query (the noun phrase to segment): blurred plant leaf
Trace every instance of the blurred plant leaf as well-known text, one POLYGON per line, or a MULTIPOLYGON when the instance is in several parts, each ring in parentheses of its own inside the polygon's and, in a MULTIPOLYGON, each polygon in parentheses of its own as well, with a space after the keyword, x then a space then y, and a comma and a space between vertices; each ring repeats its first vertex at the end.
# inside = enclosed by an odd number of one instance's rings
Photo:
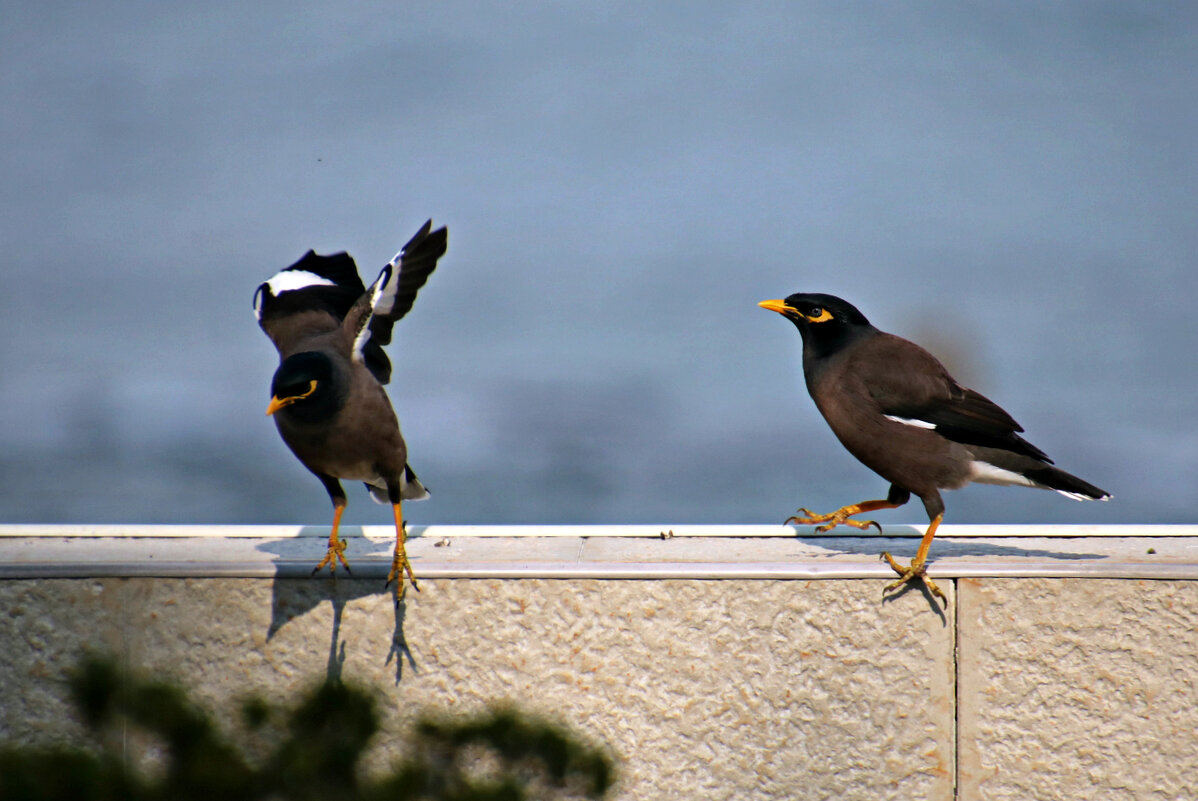
POLYGON ((426 716, 416 722, 405 757, 383 776, 369 777, 358 766, 379 727, 373 695, 347 684, 327 681, 302 697, 290 711, 277 709, 256 697, 241 703, 241 716, 252 735, 274 737, 256 763, 237 750, 203 710, 191 703, 185 691, 166 682, 139 678, 121 671, 112 660, 89 655, 69 676, 72 698, 94 743, 79 747, 33 748, 11 744, 0 745, 0 801, 187 801, 191 799, 286 801, 522 801, 527 798, 603 798, 615 780, 612 758, 559 727, 505 708, 464 720, 426 716), (140 731, 163 749, 162 769, 145 776, 121 751, 125 726, 140 731))

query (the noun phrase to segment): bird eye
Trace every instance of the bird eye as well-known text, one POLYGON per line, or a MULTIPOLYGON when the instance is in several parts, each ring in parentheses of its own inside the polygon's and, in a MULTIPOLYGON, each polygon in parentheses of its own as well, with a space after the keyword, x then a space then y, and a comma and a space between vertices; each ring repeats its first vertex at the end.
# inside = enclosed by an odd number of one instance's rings
POLYGON ((808 313, 808 317, 820 317, 823 313, 823 309, 817 306, 812 308, 808 313))

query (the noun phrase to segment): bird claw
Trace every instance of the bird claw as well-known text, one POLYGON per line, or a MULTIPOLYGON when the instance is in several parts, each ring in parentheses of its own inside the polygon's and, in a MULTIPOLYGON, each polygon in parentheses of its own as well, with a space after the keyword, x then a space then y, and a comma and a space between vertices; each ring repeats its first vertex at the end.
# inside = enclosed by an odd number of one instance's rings
POLYGON ((331 574, 334 578, 338 560, 349 575, 353 575, 344 554, 348 544, 334 535, 330 538, 325 556, 313 570, 311 575, 315 575, 323 568, 327 565, 331 574))
POLYGON ((401 548, 397 547, 384 587, 385 589, 389 588, 393 580, 397 580, 396 589, 396 605, 405 598, 407 584, 403 581, 405 571, 413 588, 419 593, 420 588, 405 552, 401 548))
POLYGON ((833 529, 839 525, 844 524, 864 531, 873 525, 882 534, 882 527, 874 520, 862 521, 854 520, 849 516, 855 513, 851 507, 845 507, 834 512, 825 514, 817 514, 804 507, 800 507, 795 514, 786 519, 782 525, 788 525, 792 522, 799 525, 823 524, 816 527, 815 532, 824 533, 833 529))
POLYGON ((817 527, 816 531, 822 533, 830 530, 841 524, 849 525, 860 530, 866 530, 872 526, 882 533, 882 527, 875 521, 871 520, 859 521, 845 517, 838 520, 834 520, 825 525, 817 527))
POLYGON ((799 525, 809 525, 817 523, 821 523, 831 518, 831 515, 822 515, 815 513, 804 507, 800 507, 795 514, 787 518, 782 525, 788 525, 792 523, 799 525))
POLYGON ((899 579, 887 585, 883 590, 883 596, 906 584, 913 579, 917 578, 923 581, 928 590, 935 596, 939 598, 947 605, 949 601, 933 580, 926 575, 926 563, 922 561, 913 561, 909 566, 904 567, 895 561, 889 552, 883 551, 879 558, 885 560, 894 571, 899 575, 899 579))

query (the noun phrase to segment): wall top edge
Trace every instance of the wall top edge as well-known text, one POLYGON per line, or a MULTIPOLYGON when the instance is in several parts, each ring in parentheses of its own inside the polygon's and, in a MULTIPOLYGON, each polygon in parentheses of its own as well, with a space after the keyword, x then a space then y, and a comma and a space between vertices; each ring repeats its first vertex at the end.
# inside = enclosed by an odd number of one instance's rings
MULTIPOLYGON (((917 542, 909 537, 710 536, 613 536, 459 536, 455 527, 429 527, 408 541, 407 550, 417 575, 432 577, 749 578, 838 578, 887 576, 889 568, 878 559, 881 551, 891 551, 901 562, 913 556, 917 542)), ((254 537, 132 535, 128 529, 123 536, 0 536, 0 578, 102 576, 308 576, 325 552, 324 529, 309 530, 298 536, 290 527, 272 527, 254 537)), ((928 570, 932 576, 1057 576, 1198 578, 1198 536, 960 536, 942 528, 932 545, 928 570)), ((391 564, 395 533, 385 526, 345 538, 354 578, 385 573, 391 564)))
MULTIPOLYGON (((762 524, 696 525, 662 523, 637 525, 412 525, 407 528, 409 539, 426 538, 654 538, 658 539, 700 537, 753 538, 897 538, 922 536, 926 525, 885 525, 882 532, 845 528, 817 535, 813 528, 762 524)), ((329 526, 285 525, 202 525, 104 524, 0 524, 0 537, 107 538, 188 538, 248 539, 328 538, 329 526)), ((1198 538, 1198 525, 1184 524, 1149 525, 1127 524, 1103 525, 1077 524, 1011 524, 959 525, 945 524, 938 529, 937 539, 1029 537, 1044 538, 1109 537, 1187 537, 1198 538)), ((394 536, 394 527, 385 525, 342 526, 342 536, 384 540, 394 536)))

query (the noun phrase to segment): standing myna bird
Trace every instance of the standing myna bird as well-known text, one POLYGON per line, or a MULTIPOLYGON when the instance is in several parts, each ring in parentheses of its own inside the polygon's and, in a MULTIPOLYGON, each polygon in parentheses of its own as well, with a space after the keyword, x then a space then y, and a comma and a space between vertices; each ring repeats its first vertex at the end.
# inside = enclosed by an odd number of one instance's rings
POLYGON ((267 415, 273 415, 283 440, 301 462, 323 482, 335 509, 326 555, 312 573, 327 565, 335 573, 337 559, 349 570, 337 531, 347 500, 339 479, 363 481, 376 502, 392 504, 397 538, 388 582, 397 578, 397 601, 404 593, 404 570, 418 589, 406 552, 402 500, 422 500, 429 495, 407 463, 407 452, 393 408, 383 386, 390 381, 391 365, 381 346, 391 343, 392 325, 410 311, 416 296, 447 249, 447 230, 443 227, 432 232, 430 219, 383 270, 369 288, 364 287, 352 258, 344 252, 324 257, 311 252, 258 287, 253 303, 260 325, 278 349, 281 362, 273 377, 267 415))
POLYGON ((881 554, 901 578, 885 588, 888 592, 918 576, 943 600, 943 594, 925 574, 927 551, 946 510, 939 489, 958 489, 972 482, 1050 489, 1077 500, 1107 500, 1110 494, 1054 466, 1046 454, 1019 436, 1023 429, 1008 413, 979 393, 958 384, 938 360, 918 345, 874 328, 856 307, 832 295, 798 293, 781 300, 761 301, 759 306, 779 313, 794 323, 803 339, 803 370, 808 392, 836 436, 850 453, 892 484, 886 499, 851 504, 825 515, 802 508, 785 523, 820 524, 818 531, 827 531, 842 523, 864 530, 876 522, 851 520, 852 515, 901 506, 914 494, 922 500, 930 522, 913 561, 906 568, 897 564, 888 552, 881 554))

